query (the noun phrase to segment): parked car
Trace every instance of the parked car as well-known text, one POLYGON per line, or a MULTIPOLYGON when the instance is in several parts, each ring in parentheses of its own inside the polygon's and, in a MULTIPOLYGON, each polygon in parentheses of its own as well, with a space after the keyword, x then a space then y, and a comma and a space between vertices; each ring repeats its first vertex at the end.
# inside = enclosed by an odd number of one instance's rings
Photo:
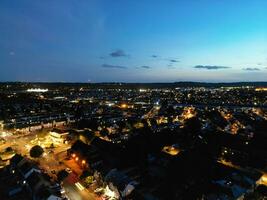
POLYGON ((69 173, 72 173, 72 170, 69 168, 64 169, 69 173))

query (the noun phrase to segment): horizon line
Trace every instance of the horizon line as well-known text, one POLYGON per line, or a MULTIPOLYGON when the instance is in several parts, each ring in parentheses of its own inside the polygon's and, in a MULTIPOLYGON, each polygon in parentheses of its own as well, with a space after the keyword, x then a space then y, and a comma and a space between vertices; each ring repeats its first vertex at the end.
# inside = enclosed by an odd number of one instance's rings
POLYGON ((185 83, 196 83, 215 84, 228 84, 245 83, 267 83, 267 81, 242 81, 218 82, 199 81, 184 81, 166 82, 122 82, 116 81, 98 82, 88 82, 64 81, 0 81, 0 84, 5 83, 50 83, 67 83, 65 84, 71 83, 78 84, 76 83, 83 84, 166 84, 185 83))

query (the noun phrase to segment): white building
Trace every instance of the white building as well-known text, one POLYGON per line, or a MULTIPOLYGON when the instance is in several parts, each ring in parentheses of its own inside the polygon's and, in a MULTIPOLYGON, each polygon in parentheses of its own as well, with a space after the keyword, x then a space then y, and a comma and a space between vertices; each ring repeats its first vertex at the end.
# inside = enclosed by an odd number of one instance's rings
POLYGON ((52 141, 56 143, 64 143, 67 139, 68 134, 69 136, 69 132, 64 130, 56 129, 54 129, 50 131, 49 134, 52 141))

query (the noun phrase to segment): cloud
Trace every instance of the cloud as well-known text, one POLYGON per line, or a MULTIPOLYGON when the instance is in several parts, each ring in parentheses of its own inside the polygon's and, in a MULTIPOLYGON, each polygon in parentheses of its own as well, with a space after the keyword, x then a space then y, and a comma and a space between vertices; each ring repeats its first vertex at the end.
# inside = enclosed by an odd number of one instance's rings
POLYGON ((228 69, 232 67, 223 66, 219 66, 213 65, 215 66, 207 65, 198 65, 194 66, 194 68, 199 69, 215 70, 222 69, 228 69))
POLYGON ((104 64, 100 67, 107 68, 120 69, 127 69, 127 67, 125 66, 112 65, 108 64, 104 64))
POLYGON ((244 71, 260 71, 260 69, 258 68, 253 68, 247 67, 249 68, 243 68, 244 71))
POLYGON ((157 55, 151 55, 152 58, 157 58, 159 56, 157 55))
POLYGON ((16 53, 12 51, 10 52, 9 53, 10 56, 14 56, 15 54, 16 53))
POLYGON ((175 69, 175 68, 172 63, 171 63, 167 65, 167 68, 170 69, 175 69))
POLYGON ((152 67, 148 66, 141 66, 141 68, 146 69, 150 69, 152 67))
POLYGON ((173 63, 181 62, 179 60, 173 59, 168 60, 173 63))
POLYGON ((112 57, 126 57, 127 56, 125 52, 122 50, 117 50, 115 51, 110 53, 109 55, 112 57))

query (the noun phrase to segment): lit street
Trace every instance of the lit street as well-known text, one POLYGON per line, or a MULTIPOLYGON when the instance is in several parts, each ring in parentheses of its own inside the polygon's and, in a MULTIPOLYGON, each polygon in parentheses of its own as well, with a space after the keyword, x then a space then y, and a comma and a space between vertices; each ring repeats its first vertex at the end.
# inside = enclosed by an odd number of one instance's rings
POLYGON ((74 173, 71 173, 63 182, 63 188, 65 189, 66 193, 67 196, 72 200, 95 200, 96 198, 96 196, 95 195, 91 193, 79 183, 79 179, 77 177, 74 173))

